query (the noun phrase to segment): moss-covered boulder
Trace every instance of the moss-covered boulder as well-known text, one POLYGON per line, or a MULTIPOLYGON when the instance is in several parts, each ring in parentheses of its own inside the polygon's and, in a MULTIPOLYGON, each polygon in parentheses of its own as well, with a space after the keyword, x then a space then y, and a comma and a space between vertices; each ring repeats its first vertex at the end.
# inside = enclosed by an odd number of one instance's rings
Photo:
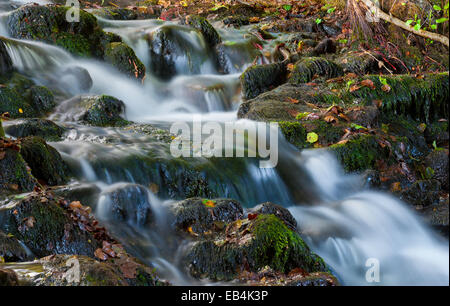
POLYGON ((406 68, 404 63, 397 58, 382 54, 378 52, 369 52, 351 51, 342 54, 336 61, 339 66, 341 66, 345 73, 354 73, 359 75, 374 74, 387 74, 392 73, 396 74, 407 73, 408 71, 406 68))
POLYGON ((199 16, 192 15, 188 17, 187 23, 192 27, 200 32, 203 36, 206 42, 209 46, 213 48, 214 47, 222 41, 220 36, 214 28, 208 21, 206 18, 199 16))
POLYGON ((424 161, 425 167, 430 171, 430 177, 439 181, 444 189, 448 190, 449 186, 449 151, 440 147, 439 149, 434 150, 428 155, 426 157, 424 161))
POLYGON ((434 204, 438 204, 441 191, 441 186, 440 182, 434 179, 427 180, 418 180, 413 183, 407 188, 395 193, 399 194, 400 198, 406 202, 416 206, 417 208, 421 208, 433 205, 434 204))
POLYGON ((26 5, 10 13, 7 19, 7 27, 11 36, 15 38, 36 40, 60 46, 76 56, 103 58, 105 46, 108 43, 122 40, 118 36, 104 32, 98 24, 95 16, 83 10, 80 10, 80 22, 68 22, 66 16, 69 7, 54 5, 39 6, 33 5, 26 5))
POLYGON ((68 180, 67 167, 61 156, 56 149, 48 145, 45 140, 38 136, 30 136, 25 138, 21 139, 21 150, 20 152, 24 159, 31 168, 32 175, 47 185, 60 185, 65 184, 68 180))
POLYGON ((24 76, 17 73, 14 73, 7 77, 0 77, 0 82, 5 86, 0 86, 0 113, 8 112, 12 118, 29 117, 39 117, 49 112, 54 108, 55 104, 53 93, 45 87, 36 85, 33 81, 24 76))
POLYGON ((232 222, 243 216, 243 210, 240 203, 231 199, 213 199, 191 198, 172 204, 170 210, 174 218, 173 223, 174 228, 179 231, 184 232, 190 231, 198 234, 202 234, 216 227, 223 228, 225 224, 232 222))
MULTIPOLYGON (((85 255, 93 257, 95 250, 102 245, 94 236, 96 230, 92 220, 89 215, 89 211, 80 206, 66 207, 60 203, 60 199, 53 198, 51 194, 37 193, 34 193, 24 198, 13 200, 6 205, 0 207, 0 230, 6 233, 10 233, 23 242, 26 247, 28 247, 35 256, 41 257, 53 254, 72 254, 85 255)), ((102 237, 98 233, 96 237, 102 237)))
POLYGON ((66 128, 58 125, 52 121, 45 119, 34 118, 30 119, 25 119, 14 122, 8 123, 9 124, 3 128, 7 134, 17 138, 20 137, 34 136, 38 136, 43 138, 48 141, 57 141, 61 140, 63 135, 66 131, 66 128))
POLYGON ((320 257, 311 252, 299 235, 287 227, 283 221, 271 214, 267 215, 263 214, 251 219, 240 219, 230 224, 223 230, 222 234, 213 238, 199 241, 194 244, 186 256, 191 275, 198 278, 207 278, 215 280, 234 280, 241 272, 256 272, 268 266, 276 271, 287 273, 294 269, 299 268, 307 273, 323 271, 329 271, 320 257))
MULTIPOLYGON (((0 145, 0 195, 11 193, 17 193, 21 192, 32 191, 37 182, 35 178, 31 175, 31 171, 21 155, 19 153, 19 148, 15 149, 1 147, 2 143, 0 145)), ((0 142, 4 141, 0 137, 0 142)))
POLYGON ((153 218, 153 214, 151 205, 149 199, 148 189, 141 185, 126 183, 119 183, 111 186, 106 189, 101 193, 100 197, 98 210, 101 211, 102 216, 110 220, 133 224, 133 225, 142 226, 149 225, 153 218))
POLYGON ((98 96, 78 96, 63 102, 58 106, 57 111, 61 117, 60 119, 80 122, 96 126, 124 126, 129 123, 122 117, 125 111, 125 105, 122 101, 110 96, 104 95, 98 96))
POLYGON ((244 71, 240 78, 242 87, 242 94, 244 99, 251 99, 282 84, 286 81, 287 74, 286 63, 273 63, 272 64, 260 65, 251 66, 244 71))
POLYGON ((318 76, 327 79, 334 78, 342 75, 343 71, 341 67, 331 61, 321 57, 310 57, 308 58, 304 58, 299 61, 295 64, 293 69, 289 78, 289 82, 295 84, 306 83, 310 82, 313 78, 318 76))
POLYGON ((249 214, 258 214, 256 215, 262 214, 269 215, 271 214, 275 216, 284 222, 287 227, 294 231, 298 230, 297 229, 297 223, 295 219, 289 211, 289 210, 280 205, 269 202, 265 202, 258 205, 253 208, 249 211, 249 214))
POLYGON ((113 42, 106 45, 105 50, 104 60, 109 63, 118 69, 118 70, 132 78, 135 78, 141 80, 145 77, 145 67, 135 54, 132 48, 122 42, 113 42))

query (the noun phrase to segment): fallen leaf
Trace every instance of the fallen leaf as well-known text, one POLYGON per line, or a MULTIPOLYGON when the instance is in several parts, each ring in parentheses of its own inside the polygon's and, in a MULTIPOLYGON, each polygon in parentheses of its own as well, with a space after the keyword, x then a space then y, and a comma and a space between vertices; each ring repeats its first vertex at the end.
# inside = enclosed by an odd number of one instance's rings
POLYGON ((369 88, 374 89, 376 88, 373 82, 373 81, 370 80, 370 79, 366 79, 362 81, 361 81, 360 85, 361 83, 361 85, 369 88))
POLYGON ((327 115, 329 116, 325 116, 324 121, 326 121, 328 123, 334 123, 338 122, 338 119, 331 115, 327 115))
POLYGON ((257 213, 253 214, 254 213, 249 213, 248 215, 248 219, 251 220, 255 219, 258 215, 257 213))
POLYGON ((391 88, 388 84, 385 84, 381 87, 382 91, 386 92, 390 92, 391 88))
POLYGON ((289 97, 287 98, 290 103, 294 104, 298 104, 299 102, 299 100, 289 97))
POLYGON ((311 132, 307 134, 307 142, 312 143, 314 143, 318 141, 318 136, 315 132, 311 132))
POLYGON ((395 182, 391 184, 391 191, 394 192, 400 192, 402 190, 400 182, 395 182))
POLYGON ((102 249, 98 248, 94 253, 95 257, 103 261, 107 260, 108 256, 108 255, 104 253, 102 249))

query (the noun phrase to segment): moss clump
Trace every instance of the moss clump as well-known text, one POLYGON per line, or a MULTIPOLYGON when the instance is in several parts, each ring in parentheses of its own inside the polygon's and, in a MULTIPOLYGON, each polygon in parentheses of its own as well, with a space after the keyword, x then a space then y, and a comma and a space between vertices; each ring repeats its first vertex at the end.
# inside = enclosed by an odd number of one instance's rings
POLYGON ((376 140, 376 136, 370 135, 360 135, 353 139, 352 139, 345 143, 332 145, 329 148, 337 157, 346 171, 360 171, 374 167, 377 160, 384 160, 389 162, 390 156, 389 148, 382 148, 376 140))
POLYGON ((251 99, 284 83, 286 79, 287 73, 286 67, 284 63, 271 63, 273 64, 259 65, 251 66, 244 71, 240 78, 242 86, 242 92, 244 99, 251 99))
POLYGON ((280 121, 282 122, 278 122, 280 128, 283 134, 287 141, 299 148, 304 148, 308 146, 308 144, 306 140, 307 133, 304 127, 298 122, 294 122, 280 121))
POLYGON ((48 141, 58 141, 62 139, 62 135, 65 133, 66 129, 60 126, 49 120, 43 119, 34 118, 28 119, 21 120, 15 123, 10 125, 5 128, 6 132, 10 135, 16 137, 39 136, 43 138, 48 141))
POLYGON ((45 143, 45 141, 40 137, 36 136, 32 136, 22 139, 21 154, 31 168, 32 174, 39 180, 43 181, 49 185, 61 185, 67 183, 68 179, 67 172, 67 167, 57 150, 45 143))
POLYGON ((330 61, 324 58, 320 57, 309 57, 301 60, 296 63, 289 79, 289 82, 294 84, 307 83, 311 81, 314 76, 318 76, 323 77, 326 79, 334 78, 342 75, 343 71, 341 67, 330 61))
POLYGON ((77 56, 82 57, 91 57, 91 47, 89 41, 83 36, 79 34, 71 34, 64 32, 57 34, 55 38, 55 44, 65 49, 71 53, 77 56))
POLYGON ((104 60, 112 65, 122 72, 133 78, 142 79, 145 75, 145 67, 135 54, 132 48, 125 44, 121 42, 114 42, 107 44, 105 49, 105 53, 104 60))

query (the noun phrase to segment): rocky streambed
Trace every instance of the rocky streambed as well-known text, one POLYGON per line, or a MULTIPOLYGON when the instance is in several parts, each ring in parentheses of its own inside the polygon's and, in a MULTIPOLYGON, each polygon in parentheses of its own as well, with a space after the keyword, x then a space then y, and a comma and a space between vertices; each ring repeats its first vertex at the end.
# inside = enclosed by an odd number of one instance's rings
POLYGON ((319 24, 313 14, 286 18, 246 5, 206 9, 193 16, 188 6, 185 13, 150 4, 125 8, 94 6, 85 0, 78 24, 65 21, 67 8, 57 4, 1 4, 0 47, 0 233, 0 283, 10 285, 110 285, 230 284, 317 286, 364 283, 366 259, 379 258, 387 268, 384 284, 448 284, 448 56, 436 45, 426 56, 407 46, 395 53, 344 41, 348 30, 338 17, 319 24), (275 169, 258 169, 258 158, 172 157, 169 143, 176 137, 166 128, 181 117, 184 121, 197 113, 220 123, 245 119, 263 122, 278 122, 280 127, 279 164, 275 169), (71 268, 79 264, 80 280, 73 281, 71 268), (412 249, 422 256, 411 257, 403 251, 412 249))

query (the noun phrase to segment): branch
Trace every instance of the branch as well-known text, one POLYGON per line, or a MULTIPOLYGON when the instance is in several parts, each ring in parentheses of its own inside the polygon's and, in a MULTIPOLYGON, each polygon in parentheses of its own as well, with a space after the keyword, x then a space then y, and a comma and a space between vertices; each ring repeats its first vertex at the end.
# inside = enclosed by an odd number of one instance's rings
POLYGON ((429 32, 421 29, 417 30, 412 27, 408 25, 403 21, 395 17, 384 12, 378 7, 370 0, 359 0, 367 6, 369 10, 376 16, 401 28, 417 35, 437 41, 448 47, 449 47, 449 38, 443 35, 436 33, 429 32))

